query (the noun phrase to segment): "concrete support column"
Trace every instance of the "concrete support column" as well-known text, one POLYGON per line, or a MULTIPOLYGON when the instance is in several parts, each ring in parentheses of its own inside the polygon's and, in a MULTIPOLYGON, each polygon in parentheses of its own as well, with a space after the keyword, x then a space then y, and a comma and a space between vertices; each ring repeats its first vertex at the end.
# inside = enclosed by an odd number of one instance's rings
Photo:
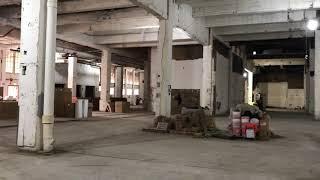
POLYGON ((128 98, 127 94, 128 84, 127 86, 128 82, 127 84, 128 80, 127 77, 128 79, 128 73, 127 75, 128 71, 127 68, 124 68, 124 97, 127 98, 128 98))
POLYGON ((315 111, 314 114, 316 120, 320 120, 320 97, 318 94, 320 91, 320 30, 317 30, 315 33, 315 66, 314 83, 315 87, 314 96, 314 107, 315 111))
POLYGON ((228 85, 228 105, 229 109, 232 108, 233 104, 233 93, 232 88, 234 87, 232 83, 233 79, 233 52, 232 47, 229 52, 229 71, 228 76, 229 74, 228 80, 229 78, 228 85))
POLYGON ((34 151, 38 151, 42 149, 42 129, 41 120, 43 113, 43 104, 44 80, 45 33, 46 1, 42 0, 22 0, 21 25, 21 64, 20 62, 21 72, 19 76, 19 122, 17 143, 18 147, 24 150, 34 151))
POLYGON ((77 57, 75 56, 72 56, 68 57, 68 88, 71 89, 72 93, 72 97, 76 97, 77 95, 77 57))
POLYGON ((140 71, 139 76, 139 96, 140 98, 144 98, 144 72, 142 71, 140 71))
POLYGON ((151 62, 149 61, 145 61, 144 64, 144 81, 143 86, 144 90, 143 97, 144 100, 143 101, 144 109, 148 111, 151 111, 152 107, 151 109, 151 62))
POLYGON ((314 49, 310 49, 309 64, 309 69, 307 73, 306 90, 307 90, 306 95, 307 100, 306 100, 307 105, 307 109, 310 114, 314 114, 314 107, 315 97, 314 99, 315 93, 315 88, 314 83, 315 77, 310 74, 315 71, 315 51, 314 49))
POLYGON ((123 97, 122 93, 123 89, 123 67, 116 67, 115 72, 115 97, 117 98, 121 98, 123 97))
POLYGON ((4 54, 8 52, 4 50, 1 50, 1 61, 2 59, 1 68, 1 76, 0 87, 3 87, 3 94, 0 94, 0 96, 2 96, 3 98, 8 95, 7 94, 6 77, 6 60, 4 58, 6 54, 4 54))
POLYGON ((210 44, 206 46, 203 46, 203 57, 202 70, 203 68, 202 77, 202 84, 200 92, 200 105, 203 107, 207 107, 213 112, 215 106, 213 102, 214 102, 214 93, 215 79, 214 60, 212 52, 213 52, 212 39, 211 37, 210 39, 210 44))
POLYGON ((134 86, 135 82, 135 69, 133 69, 132 72, 132 85, 131 100, 131 104, 135 105, 135 101, 134 90, 135 84, 134 86))
POLYGON ((160 115, 168 117, 172 116, 171 115, 171 85, 172 51, 172 42, 173 36, 174 14, 174 7, 173 0, 168 0, 168 19, 164 20, 160 20, 159 39, 158 49, 159 51, 159 58, 161 61, 161 76, 160 74, 161 81, 160 90, 161 88, 160 95, 160 115))
POLYGON ((105 112, 106 111, 110 101, 110 93, 111 75, 111 65, 112 67, 111 58, 111 51, 109 50, 103 50, 103 52, 101 62, 101 91, 100 100, 99 109, 101 112, 105 112))

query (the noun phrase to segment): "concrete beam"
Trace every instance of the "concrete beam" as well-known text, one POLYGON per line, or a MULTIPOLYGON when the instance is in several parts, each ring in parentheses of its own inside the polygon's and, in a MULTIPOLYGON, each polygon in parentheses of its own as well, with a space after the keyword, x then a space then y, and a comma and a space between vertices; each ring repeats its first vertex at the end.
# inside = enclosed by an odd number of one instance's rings
POLYGON ((293 0, 270 0, 266 1, 262 0, 236 0, 238 1, 232 0, 216 1, 200 0, 196 1, 190 0, 182 0, 186 3, 190 3, 193 7, 193 13, 194 17, 214 16, 219 15, 226 15, 253 14, 271 12, 275 12, 293 10, 300 10, 309 9, 320 8, 320 0, 312 0, 314 1, 308 0, 301 1, 293 0))
POLYGON ((316 18, 316 11, 314 10, 309 10, 305 11, 303 10, 300 10, 296 11, 285 11, 269 13, 255 14, 232 15, 228 15, 214 16, 205 17, 204 23, 206 27, 223 27, 227 26, 248 25, 257 24, 278 23, 285 23, 289 22, 300 21, 298 22, 304 21, 307 19, 312 19, 316 18))
MULTIPOLYGON (((108 45, 108 47, 113 48, 131 48, 148 47, 157 47, 158 43, 156 42, 140 42, 138 43, 132 43, 116 44, 108 45)), ((198 41, 190 40, 177 40, 172 42, 174 46, 183 45, 195 45, 200 43, 198 41)))
MULTIPOLYGON (((150 33, 134 34, 119 35, 109 36, 100 36, 94 37, 95 41, 94 42, 99 45, 106 45, 117 44, 136 43, 153 43, 158 41, 158 32, 154 33, 150 33)), ((173 36, 173 40, 190 40, 190 37, 189 37, 182 33, 176 30, 174 30, 173 36)))
POLYGON ((193 39, 198 40, 201 44, 206 45, 209 43, 209 28, 207 28, 206 29, 204 20, 201 18, 194 18, 192 15, 192 7, 186 4, 175 4, 175 14, 176 12, 175 19, 175 26, 176 26, 182 29, 190 35, 193 39))
POLYGON ((94 37, 95 41, 95 43, 101 45, 120 44, 130 43, 149 42, 154 42, 158 40, 158 33, 146 33, 144 34, 131 34, 123 35, 105 36, 100 36, 94 37))
POLYGON ((244 25, 236 26, 220 27, 212 28, 215 34, 220 36, 225 35, 244 34, 263 33, 282 32, 287 32, 300 31, 305 30, 306 24, 306 23, 302 21, 300 22, 296 22, 280 23, 264 24, 244 25))
POLYGON ((80 32, 82 33, 100 31, 104 32, 102 31, 114 32, 119 31, 132 30, 143 29, 149 26, 150 27, 155 27, 159 26, 159 21, 157 18, 148 16, 146 17, 139 17, 116 19, 112 19, 104 20, 104 21, 92 24, 93 23, 85 24, 69 24, 67 25, 59 26, 57 31, 59 34, 70 33, 80 32))
POLYGON ((130 0, 132 3, 145 9, 152 14, 161 19, 167 19, 168 17, 168 4, 167 0, 130 0))
POLYGON ((297 31, 293 32, 282 32, 268 33, 264 33, 248 34, 232 35, 220 36, 223 40, 228 42, 237 41, 246 41, 265 40, 281 39, 298 38, 303 38, 307 36, 308 37, 314 37, 314 34, 311 32, 306 33, 305 31, 297 31))
POLYGON ((112 19, 133 18, 148 17, 153 17, 153 16, 143 9, 138 7, 131 7, 133 8, 129 8, 112 10, 95 11, 83 13, 59 14, 58 19, 58 25, 75 24, 97 23, 101 23, 112 19))
POLYGON ((128 0, 80 0, 75 0, 71 1, 60 1, 58 5, 58 12, 59 14, 72 13, 84 12, 95 11, 110 9, 124 8, 131 7, 135 6, 128 0))
POLYGON ((305 61, 306 62, 304 58, 289 58, 285 59, 254 59, 253 62, 255 66, 282 66, 287 65, 285 66, 292 65, 305 65, 305 61))
POLYGON ((20 5, 21 4, 21 0, 1 0, 0 2, 0 6, 4 6, 15 5, 20 5))

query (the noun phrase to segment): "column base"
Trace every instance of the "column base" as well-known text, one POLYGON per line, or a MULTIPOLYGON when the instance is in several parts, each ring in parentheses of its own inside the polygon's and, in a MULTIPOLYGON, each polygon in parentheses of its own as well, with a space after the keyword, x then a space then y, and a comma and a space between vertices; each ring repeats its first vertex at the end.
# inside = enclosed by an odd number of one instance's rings
POLYGON ((111 108, 109 103, 103 100, 100 100, 99 103, 99 111, 102 112, 111 112, 111 108))

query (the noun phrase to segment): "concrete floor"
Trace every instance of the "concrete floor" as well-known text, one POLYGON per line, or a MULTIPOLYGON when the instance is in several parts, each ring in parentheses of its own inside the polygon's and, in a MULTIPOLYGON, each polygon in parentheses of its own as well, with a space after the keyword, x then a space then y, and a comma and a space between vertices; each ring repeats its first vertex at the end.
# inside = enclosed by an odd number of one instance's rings
MULTIPOLYGON (((55 131, 57 142, 57 154, 49 156, 20 152, 15 149, 16 127, 0 128, 0 180, 45 180, 83 180, 181 180, 227 180, 231 179, 246 180, 320 180, 320 122, 312 121, 311 117, 298 113, 290 113, 278 112, 273 114, 272 126, 275 132, 286 138, 260 142, 238 140, 233 141, 218 139, 200 139, 179 135, 157 134, 142 132, 142 128, 152 123, 153 115, 136 113, 128 115, 115 114, 111 116, 101 113, 96 114, 97 117, 89 121, 74 121, 56 124, 55 131)), ((216 122, 220 126, 226 126, 226 117, 219 117, 216 122)))

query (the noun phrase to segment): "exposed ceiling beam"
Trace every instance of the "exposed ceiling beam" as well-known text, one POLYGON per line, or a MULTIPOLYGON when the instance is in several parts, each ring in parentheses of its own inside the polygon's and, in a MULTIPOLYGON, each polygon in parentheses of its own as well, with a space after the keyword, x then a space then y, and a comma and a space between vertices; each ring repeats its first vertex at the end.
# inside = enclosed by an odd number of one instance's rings
MULTIPOLYGON (((132 34, 128 34, 109 36, 98 36, 94 37, 95 41, 96 44, 103 45, 121 44, 132 43, 153 43, 158 41, 158 32, 154 32, 156 33, 150 33, 132 34)), ((176 29, 174 29, 173 38, 173 40, 190 40, 190 36, 189 38, 187 35, 180 31, 176 29)))
POLYGON ((6 6, 13 5, 17 5, 21 4, 21 0, 1 0, 0 2, 0 6, 6 6))
MULTIPOLYGON (((108 46, 108 47, 113 48, 128 48, 145 47, 157 47, 158 43, 156 42, 141 42, 137 43, 133 43, 117 44, 113 44, 108 46)), ((177 40, 172 42, 174 46, 179 45, 195 45, 200 43, 198 41, 190 40, 177 40)))
POLYGON ((124 8, 131 7, 135 6, 128 0, 73 0, 71 1, 59 1, 58 4, 58 12, 59 14, 72 13, 85 12, 102 10, 111 9, 124 8))
POLYGON ((253 14, 271 12, 275 12, 292 10, 296 10, 313 9, 320 8, 320 0, 273 0, 225 0, 221 1, 217 0, 199 0, 195 1, 191 0, 182 0, 183 2, 191 4, 193 7, 193 13, 194 17, 214 16, 219 15, 230 15, 249 14, 253 14))
POLYGON ((193 39, 198 40, 201 44, 205 45, 209 43, 209 28, 205 28, 205 23, 202 18, 194 18, 192 15, 192 7, 186 4, 175 4, 175 13, 176 11, 175 20, 175 25, 180 28, 182 29, 190 35, 193 39))
POLYGON ((159 26, 159 21, 157 18, 148 16, 146 17, 131 18, 111 19, 105 20, 101 22, 96 23, 84 24, 71 24, 60 26, 58 26, 58 28, 57 32, 62 34, 65 33, 72 33, 81 32, 83 33, 101 31, 107 31, 111 32, 129 30, 143 29, 149 27, 155 27, 159 26))
POLYGON ((247 34, 240 34, 232 35, 220 36, 223 40, 228 42, 239 41, 247 41, 266 40, 271 40, 284 39, 297 38, 312 37, 314 36, 313 32, 308 32, 306 35, 306 31, 296 31, 294 32, 283 32, 265 33, 247 34))
POLYGON ((110 10, 97 11, 81 13, 61 14, 58 17, 58 25, 74 24, 95 23, 104 22, 113 19, 132 18, 137 17, 135 18, 144 17, 152 17, 152 15, 150 14, 145 10, 141 8, 137 7, 133 7, 131 8, 126 8, 122 9, 110 10))
POLYGON ((275 23, 281 23, 299 21, 304 21, 307 19, 311 19, 316 18, 316 11, 314 10, 310 10, 304 11, 301 10, 297 11, 286 11, 270 13, 255 14, 235 15, 213 16, 205 17, 205 26, 210 27, 223 27, 227 26, 246 25, 256 24, 275 23))
POLYGON ((285 59, 254 59, 253 62, 255 66, 276 66, 293 65, 305 65, 305 61, 306 62, 304 58, 289 58, 285 59))
POLYGON ((282 23, 262 24, 246 25, 236 26, 220 27, 212 28, 216 35, 222 36, 225 35, 243 34, 262 33, 281 32, 287 32, 300 31, 305 30, 305 22, 289 22, 287 23, 282 23))
POLYGON ((161 19, 167 19, 168 15, 168 5, 167 0, 130 0, 132 3, 145 9, 152 14, 157 17, 161 19))
MULTIPOLYGON (((75 13, 84 12, 97 11, 111 9, 134 7, 135 5, 128 0, 70 0, 66 1, 58 1, 58 14, 75 13)), ((16 5, 20 5, 21 4, 21 0, 1 0, 0 2, 0 6, 16 5)), ((9 7, 10 10, 10 8, 15 8, 13 7, 9 7)))

